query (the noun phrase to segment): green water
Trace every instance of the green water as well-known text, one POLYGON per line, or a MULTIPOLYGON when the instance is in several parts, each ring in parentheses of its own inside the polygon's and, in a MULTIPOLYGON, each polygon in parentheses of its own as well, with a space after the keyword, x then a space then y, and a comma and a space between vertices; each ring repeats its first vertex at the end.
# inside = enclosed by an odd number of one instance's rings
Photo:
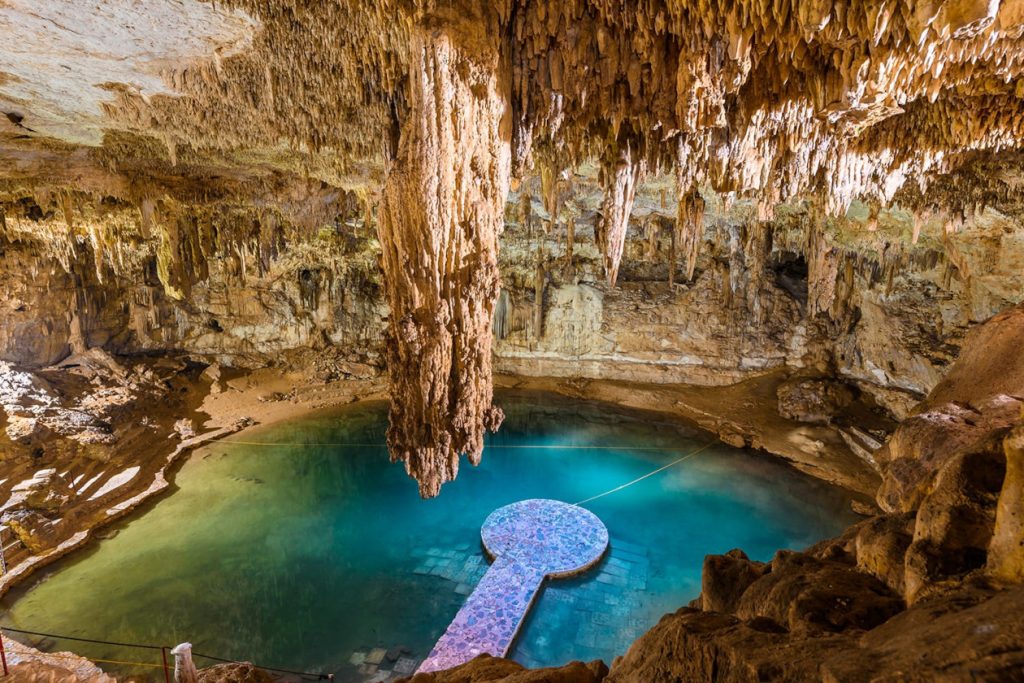
MULTIPOLYGON (((197 652, 287 669, 336 673, 339 680, 363 681, 397 666, 394 660, 371 665, 359 660, 380 647, 401 655, 399 670, 424 657, 486 567, 479 543, 479 525, 494 508, 525 498, 544 497, 576 502, 635 479, 709 442, 705 433, 605 406, 537 394, 498 395, 508 417, 500 432, 490 439, 481 467, 464 466, 457 481, 445 485, 439 498, 423 502, 399 465, 391 465, 382 446, 387 414, 383 404, 346 408, 263 429, 244 438, 276 446, 216 444, 194 454, 176 476, 177 490, 119 528, 117 534, 62 562, 4 600, 2 624, 23 629, 119 641, 164 644, 192 641, 197 652)), ((799 474, 768 456, 717 444, 696 456, 628 488, 586 504, 609 528, 612 550, 599 567, 579 578, 549 583, 519 637, 512 656, 530 666, 621 655, 635 637, 698 594, 703 556, 741 547, 755 559, 768 559, 778 548, 800 548, 838 532, 851 521, 847 499, 838 490, 799 474)), ((50 639, 24 638, 47 649, 73 651, 96 658, 157 663, 160 653, 50 639)), ((106 665, 112 671, 163 680, 159 670, 106 665)))

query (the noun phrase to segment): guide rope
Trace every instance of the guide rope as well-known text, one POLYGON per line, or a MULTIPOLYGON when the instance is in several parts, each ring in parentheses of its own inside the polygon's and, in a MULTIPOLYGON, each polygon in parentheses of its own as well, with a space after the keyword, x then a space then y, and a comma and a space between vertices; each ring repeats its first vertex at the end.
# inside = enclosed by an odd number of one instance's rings
MULTIPOLYGON (((5 632, 86 643, 152 650, 158 650, 165 654, 171 647, 145 644, 110 641, 19 629, 0 625, 0 635, 5 632)), ((133 661, 95 658, 69 654, 40 652, 31 656, 46 657, 57 659, 87 659, 92 662, 131 666, 147 667, 167 670, 167 665, 133 661)), ((253 664, 255 667, 269 671, 294 675, 314 680, 333 680, 331 674, 326 674, 297 671, 253 664)), ((221 658, 193 652, 193 656, 224 663, 245 663, 238 660, 221 658)))
POLYGON ((50 653, 40 651, 30 654, 30 658, 44 658, 74 660, 87 660, 93 663, 104 663, 128 666, 143 667, 160 669, 164 668, 162 664, 157 664, 141 662, 95 658, 72 654, 50 653))
POLYGON ((666 470, 705 451, 717 442, 713 441, 671 462, 633 480, 604 492, 572 504, 578 507, 584 504, 620 491, 666 470))
POLYGON ((73 641, 122 647, 129 647, 142 649, 161 650, 162 646, 153 645, 108 641, 61 635, 18 629, 6 626, 0 626, 1 631, 43 637, 49 637, 73 641))

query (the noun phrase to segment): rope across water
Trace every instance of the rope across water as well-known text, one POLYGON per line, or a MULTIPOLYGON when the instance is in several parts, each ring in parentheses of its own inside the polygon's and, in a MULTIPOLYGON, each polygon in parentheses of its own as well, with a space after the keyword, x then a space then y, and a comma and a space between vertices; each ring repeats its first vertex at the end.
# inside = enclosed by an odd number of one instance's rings
POLYGON ((706 450, 716 442, 709 442, 700 448, 685 455, 671 462, 633 480, 604 492, 577 502, 572 505, 579 506, 625 489, 687 460, 706 450))
MULTIPOLYGON (((555 449, 578 450, 623 450, 646 451, 677 451, 675 447, 605 445, 595 446, 588 445, 514 444, 487 444, 486 449, 555 449)), ((572 504, 577 507, 622 490, 673 467, 705 451, 718 441, 710 441, 699 448, 673 461, 624 484, 572 504)), ((365 448, 370 447, 384 448, 387 444, 375 443, 294 442, 269 442, 238 440, 225 440, 218 443, 253 446, 288 447, 296 446, 309 447, 365 448)))

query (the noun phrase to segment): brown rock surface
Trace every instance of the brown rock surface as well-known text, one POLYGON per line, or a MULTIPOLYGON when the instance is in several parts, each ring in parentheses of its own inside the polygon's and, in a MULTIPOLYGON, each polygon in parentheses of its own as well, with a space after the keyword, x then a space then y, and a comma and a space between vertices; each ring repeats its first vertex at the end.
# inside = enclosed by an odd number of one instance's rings
POLYGON ((1020 353, 1020 340, 1024 338, 1024 307, 1018 306, 996 316, 972 330, 961 355, 946 377, 900 426, 883 449, 877 454, 884 470, 884 479, 878 495, 879 504, 887 510, 909 510, 918 508, 933 478, 949 458, 979 446, 1018 420, 1024 403, 1024 354, 1020 353))
POLYGON ((564 666, 540 669, 526 669, 521 665, 508 659, 496 658, 483 654, 461 666, 441 672, 420 673, 408 678, 399 679, 405 683, 598 683, 605 679, 608 669, 602 662, 596 661, 586 664, 576 661, 564 666))
POLYGON ((779 412, 785 418, 806 422, 827 424, 854 400, 854 394, 849 388, 839 383, 827 380, 795 378, 779 386, 778 390, 779 412))
POLYGON ((860 526, 856 534, 855 554, 858 568, 881 580, 897 595, 903 595, 905 575, 905 555, 913 539, 916 516, 912 513, 905 513, 900 515, 885 515, 872 518, 860 526))
POLYGON ((744 591, 734 612, 740 619, 766 618, 797 634, 816 634, 826 632, 841 632, 850 629, 868 630, 884 622, 903 608, 903 601, 878 580, 843 563, 819 559, 807 554, 780 551, 773 559, 767 572, 744 591))
POLYGON ((739 600, 750 585, 771 568, 764 563, 751 561, 741 549, 734 549, 723 555, 709 555, 705 557, 702 572, 701 608, 705 611, 712 612, 732 613, 736 611, 739 600))
POLYGON ((1024 426, 1019 425, 1004 439, 1004 452, 1006 460, 1005 478, 999 497, 992 537, 988 551, 987 568, 997 579, 1015 583, 1024 583, 1024 426))
POLYGON ((198 683, 274 683, 275 679, 271 674, 249 663, 227 663, 201 669, 198 672, 198 683))
POLYGON ((1000 440, 986 448, 958 456, 947 462, 937 476, 933 490, 923 499, 916 516, 913 541, 906 552, 904 586, 905 594, 909 602, 916 601, 923 590, 940 581, 961 576, 984 566, 988 547, 992 537, 995 520, 997 498, 1002 487, 1006 468, 1000 440))

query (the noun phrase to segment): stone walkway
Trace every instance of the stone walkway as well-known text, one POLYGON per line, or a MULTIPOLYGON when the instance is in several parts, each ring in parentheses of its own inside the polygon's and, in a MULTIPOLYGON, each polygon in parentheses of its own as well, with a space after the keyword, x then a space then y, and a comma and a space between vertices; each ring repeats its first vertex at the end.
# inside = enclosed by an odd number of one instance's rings
POLYGON ((489 515, 480 531, 484 547, 495 560, 417 672, 425 672, 446 669, 463 663, 482 653, 505 657, 544 580, 578 574, 599 562, 608 546, 608 533, 603 523, 589 510, 552 500, 530 499, 500 508, 489 515))

